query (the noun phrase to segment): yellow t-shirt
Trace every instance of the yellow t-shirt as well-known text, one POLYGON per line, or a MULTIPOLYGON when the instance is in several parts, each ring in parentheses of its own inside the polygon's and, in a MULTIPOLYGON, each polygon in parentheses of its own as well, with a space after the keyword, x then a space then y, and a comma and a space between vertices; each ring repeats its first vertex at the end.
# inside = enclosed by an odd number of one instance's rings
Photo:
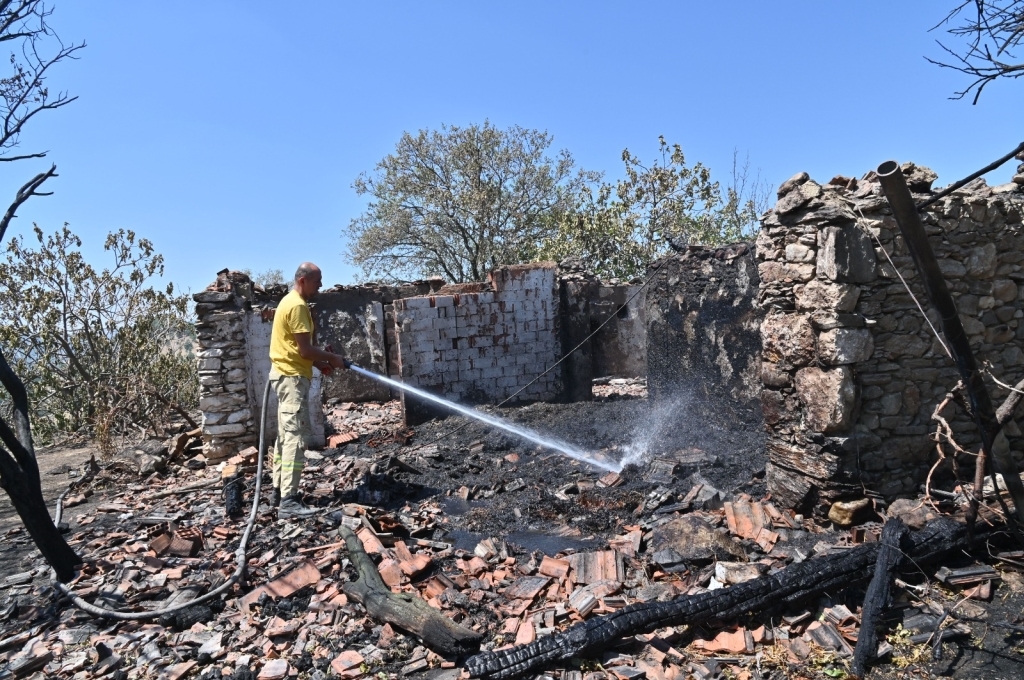
POLYGON ((295 333, 309 333, 312 342, 314 327, 309 308, 305 300, 293 289, 280 302, 274 315, 270 347, 270 357, 273 368, 283 375, 290 376, 300 375, 312 379, 313 361, 302 358, 298 350, 298 345, 294 337, 295 333))

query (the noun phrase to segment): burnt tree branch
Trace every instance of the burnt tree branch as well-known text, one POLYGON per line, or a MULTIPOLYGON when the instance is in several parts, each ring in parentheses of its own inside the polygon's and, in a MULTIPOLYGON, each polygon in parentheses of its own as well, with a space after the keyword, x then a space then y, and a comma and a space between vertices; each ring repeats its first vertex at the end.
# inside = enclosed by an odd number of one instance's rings
MULTIPOLYGON (((662 627, 686 624, 692 626, 715 620, 727 621, 746 614, 758 613, 811 598, 826 592, 840 591, 867 581, 871 576, 881 548, 879 544, 873 543, 789 566, 779 572, 730 587, 666 601, 634 604, 605 616, 592 619, 531 643, 499 651, 486 652, 470 658, 465 665, 471 676, 488 680, 502 680, 527 674, 553 663, 576 657, 587 657, 604 649, 620 638, 654 631, 662 627)), ((960 546, 966 535, 965 526, 944 518, 929 523, 922 531, 910 533, 906 542, 906 553, 917 565, 933 560, 960 546)))
POLYGON ((478 649, 483 635, 460 626, 414 594, 404 593, 393 593, 383 581, 376 566, 363 547, 361 540, 347 527, 341 526, 338 533, 344 541, 351 561, 359 573, 359 581, 346 583, 343 588, 345 594, 362 604, 371 618, 397 626, 421 639, 427 647, 444 655, 453 656, 465 654, 478 649))

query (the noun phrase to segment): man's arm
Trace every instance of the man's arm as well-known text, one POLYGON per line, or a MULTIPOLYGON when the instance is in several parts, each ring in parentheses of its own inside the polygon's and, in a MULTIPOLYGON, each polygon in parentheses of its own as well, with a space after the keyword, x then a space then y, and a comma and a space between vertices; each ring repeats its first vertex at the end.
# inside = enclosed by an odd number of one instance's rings
POLYGON ((299 355, 306 359, 315 363, 320 362, 326 363, 333 368, 345 368, 344 363, 345 359, 343 355, 325 351, 314 346, 311 341, 311 333, 294 333, 293 336, 298 346, 299 355))

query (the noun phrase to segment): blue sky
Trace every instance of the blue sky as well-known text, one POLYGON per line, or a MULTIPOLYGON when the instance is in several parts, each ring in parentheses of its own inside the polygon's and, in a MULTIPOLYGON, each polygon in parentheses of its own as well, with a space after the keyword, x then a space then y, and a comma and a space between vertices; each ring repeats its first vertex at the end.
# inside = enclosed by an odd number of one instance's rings
MULTIPOLYGON (((102 265, 101 240, 110 229, 129 228, 152 240, 167 259, 167 278, 194 292, 202 289, 222 267, 291 271, 305 258, 322 265, 326 284, 354 282, 358 272, 344 260, 343 229, 366 206, 350 183, 392 150, 403 131, 482 122, 545 129, 584 166, 618 178, 623 147, 651 159, 661 134, 724 180, 736 148, 773 187, 800 170, 823 182, 837 174, 860 175, 888 158, 928 165, 948 184, 1002 155, 1024 139, 1024 81, 995 83, 976 106, 947 98, 965 84, 961 75, 929 65, 923 57, 939 55, 930 29, 956 0, 829 2, 489 2, 293 3, 217 0, 193 4, 56 0, 52 23, 64 41, 87 41, 79 61, 62 65, 50 82, 80 99, 33 122, 22 141, 24 150, 49 149, 49 159, 0 165, 0 181, 8 195, 52 160, 61 175, 49 185, 55 196, 30 200, 11 229, 25 234, 35 221, 49 231, 66 222, 86 240, 91 261, 102 265)), ((1009 181, 1012 163, 988 179, 992 184, 1009 181)))

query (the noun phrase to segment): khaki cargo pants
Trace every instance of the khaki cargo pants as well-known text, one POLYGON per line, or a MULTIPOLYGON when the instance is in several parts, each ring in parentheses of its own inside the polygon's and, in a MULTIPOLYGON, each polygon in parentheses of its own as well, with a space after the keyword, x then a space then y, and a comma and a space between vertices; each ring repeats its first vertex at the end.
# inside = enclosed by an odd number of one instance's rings
POLYGON ((311 436, 311 428, 308 401, 311 380, 303 376, 285 376, 273 369, 269 376, 278 398, 278 435, 275 443, 272 468, 273 486, 280 490, 282 499, 299 492, 301 474, 304 467, 307 445, 311 436))

